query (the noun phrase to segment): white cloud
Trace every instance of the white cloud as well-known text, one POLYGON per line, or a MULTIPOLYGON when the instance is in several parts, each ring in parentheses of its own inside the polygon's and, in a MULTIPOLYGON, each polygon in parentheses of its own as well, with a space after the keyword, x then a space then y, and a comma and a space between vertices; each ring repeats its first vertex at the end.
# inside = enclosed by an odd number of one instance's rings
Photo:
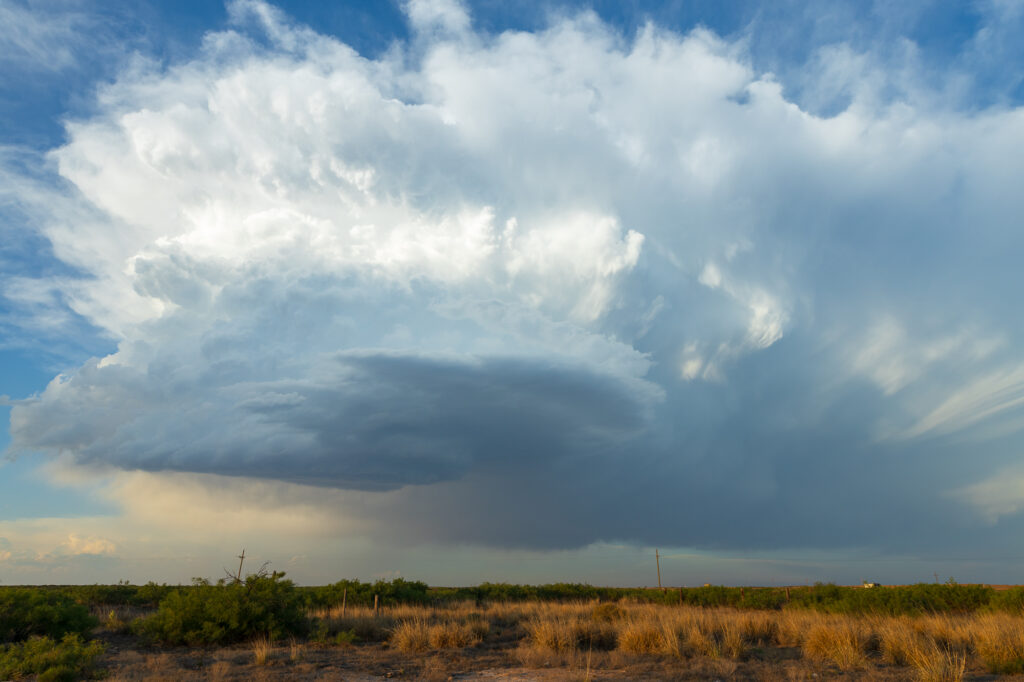
POLYGON ((413 27, 421 33, 429 33, 437 31, 448 34, 459 34, 465 32, 469 27, 470 21, 465 6, 458 0, 408 0, 405 6, 405 10, 413 27))
MULTIPOLYGON (((866 475, 878 432, 910 435, 885 443, 905 456, 886 481, 906 481, 921 462, 917 436, 973 435, 991 417, 1015 417, 1020 394, 1019 317, 1009 294, 1019 280, 1022 159, 1005 151, 1024 144, 1024 118, 1018 108, 960 112, 879 82, 872 61, 840 48, 820 54, 821 101, 839 97, 823 86, 839 76, 848 105, 823 117, 787 98, 787 84, 752 67, 742 48, 701 29, 681 36, 650 25, 624 38, 588 12, 532 33, 477 34, 462 4, 423 0, 406 5, 416 38, 373 61, 255 1, 230 5, 234 30, 208 35, 194 58, 166 67, 139 61, 99 92, 94 113, 68 125, 68 143, 50 155, 63 181, 17 184, 26 212, 77 276, 3 279, 4 295, 25 310, 25 327, 63 329, 74 313, 118 341, 117 351, 57 377, 36 400, 12 407, 13 449, 66 454, 82 464, 134 471, 173 471, 365 491, 376 518, 393 521, 416 508, 418 533, 431 539, 553 546, 672 533, 701 543, 850 542, 872 535, 871 519, 848 519, 836 511, 826 525, 794 487, 822 490, 827 501, 881 485, 866 475), (788 538, 696 522, 708 508, 731 504, 772 529, 802 528, 788 538), (617 520, 607 510, 678 499, 692 506, 650 528, 642 509, 617 520), (533 517, 517 522, 497 503, 529 495, 533 517)), ((143 519, 172 516, 178 497, 160 498, 174 477, 139 473, 123 503, 143 519)), ((921 519, 954 482, 943 478, 933 491, 886 490, 875 510, 911 505, 921 519)), ((281 534, 306 517, 329 533, 332 523, 288 494, 281 534)))
POLYGON ((996 432, 1019 432, 1024 430, 1024 415, 1021 410, 1024 405, 1024 366, 1020 365, 1013 367, 1002 367, 994 372, 971 381, 967 385, 954 387, 938 405, 919 420, 907 431, 906 437, 915 437, 928 434, 956 432, 999 417, 1006 418, 996 432))
POLYGON ((83 538, 73 533, 68 535, 67 540, 61 544, 57 551, 60 553, 74 556, 83 555, 112 555, 116 553, 117 549, 116 545, 108 539, 100 537, 92 536, 83 538))
POLYGON ((867 329, 859 347, 854 349, 851 366, 855 371, 868 375, 887 395, 897 392, 924 375, 937 363, 952 362, 958 363, 983 361, 1004 344, 1004 340, 997 338, 982 338, 972 331, 963 329, 937 338, 908 338, 908 332, 899 321, 890 315, 876 321, 867 329))
POLYGON ((951 497, 969 506, 989 523, 995 524, 1000 518, 1018 514, 1024 507, 1024 475, 1017 469, 1002 470, 996 475, 976 483, 954 489, 951 493, 951 497))
POLYGON ((81 31, 88 25, 88 17, 83 14, 71 13, 56 13, 45 16, 12 0, 0 0, 0 63, 25 69, 58 70, 73 65, 75 58, 73 48, 81 31))

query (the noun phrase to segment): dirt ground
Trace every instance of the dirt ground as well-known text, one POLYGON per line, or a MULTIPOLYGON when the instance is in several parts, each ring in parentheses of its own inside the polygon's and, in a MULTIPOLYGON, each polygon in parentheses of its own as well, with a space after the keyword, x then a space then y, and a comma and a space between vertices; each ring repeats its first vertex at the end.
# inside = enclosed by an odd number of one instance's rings
MULTIPOLYGON (((618 652, 583 654, 574 656, 544 655, 528 649, 505 649, 478 647, 454 651, 405 654, 380 643, 342 646, 282 643, 274 647, 263 664, 257 665, 253 648, 244 646, 214 648, 144 647, 132 636, 103 634, 108 650, 99 664, 109 681, 279 680, 342 680, 361 682, 392 679, 441 681, 454 680, 547 681, 570 680, 808 680, 840 679, 874 681, 917 680, 912 670, 879 665, 867 670, 844 672, 801 659, 798 649, 772 648, 757 651, 745 661, 700 659, 680 660, 667 657, 633 656, 618 652)), ((975 671, 966 679, 991 680, 998 678, 975 671)))

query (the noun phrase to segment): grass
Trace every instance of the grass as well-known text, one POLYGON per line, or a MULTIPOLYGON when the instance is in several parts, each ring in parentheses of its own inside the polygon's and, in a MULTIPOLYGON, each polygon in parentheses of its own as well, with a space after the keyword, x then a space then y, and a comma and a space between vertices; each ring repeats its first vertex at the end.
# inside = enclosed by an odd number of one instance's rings
POLYGON ((289 641, 289 660, 293 663, 299 663, 304 657, 305 646, 298 641, 294 636, 289 641))
POLYGON ((390 642, 393 647, 404 652, 422 652, 430 649, 430 626, 422 617, 410 620, 403 621, 396 625, 390 637, 390 642))
POLYGON ((1024 622, 1021 618, 1002 614, 993 614, 982 617, 974 630, 976 634, 974 649, 988 672, 1000 674, 1024 674, 1024 622))
POLYGON ((962 652, 957 652, 942 648, 934 642, 922 644, 913 649, 910 654, 910 661, 922 682, 960 682, 964 677, 966 669, 967 655, 962 652))
POLYGON ((520 602, 480 606, 470 602, 439 607, 401 606, 382 609, 377 615, 369 608, 349 607, 344 618, 336 610, 319 610, 314 615, 336 632, 360 632, 359 641, 386 641, 391 648, 406 653, 433 653, 479 646, 492 636, 512 633, 519 660, 541 666, 555 665, 580 666, 583 656, 587 657, 586 671, 606 660, 609 653, 636 658, 715 661, 740 663, 774 648, 796 649, 799 657, 810 664, 845 673, 881 666, 901 667, 921 680, 961 680, 970 664, 998 674, 1024 672, 1024 617, 1003 613, 990 614, 899 616, 831 614, 807 610, 754 611, 728 608, 669 606, 624 601, 562 603, 520 602))
MULTIPOLYGON (((269 629, 237 643, 249 665, 270 666, 260 676, 284 666, 317 668, 327 655, 373 659, 376 672, 390 671, 389 662, 421 671, 424 677, 441 679, 473 660, 480 669, 520 664, 528 668, 556 668, 575 679, 599 678, 611 671, 633 678, 668 676, 690 670, 694 675, 805 679, 837 676, 950 682, 985 673, 996 675, 1024 673, 1024 614, 1003 612, 948 613, 916 615, 844 614, 805 609, 760 610, 656 604, 632 600, 608 601, 483 603, 474 601, 428 605, 349 606, 344 610, 327 607, 302 612, 308 627, 296 626, 275 658, 269 629)), ((37 639, 4 647, 0 679, 44 673, 54 679, 89 675, 88 652, 99 650, 76 635, 71 640, 37 639)), ((100 637, 135 630, 126 626, 135 606, 96 612, 100 637)), ((200 633, 204 623, 197 618, 194 626, 200 633)))
POLYGON ((867 666, 867 651, 870 638, 863 623, 853 619, 832 617, 810 628, 802 647, 805 657, 834 664, 842 671, 848 671, 861 669, 867 666))
POLYGON ((251 644, 255 665, 266 665, 270 658, 273 650, 273 642, 269 636, 264 635, 254 638, 251 644))

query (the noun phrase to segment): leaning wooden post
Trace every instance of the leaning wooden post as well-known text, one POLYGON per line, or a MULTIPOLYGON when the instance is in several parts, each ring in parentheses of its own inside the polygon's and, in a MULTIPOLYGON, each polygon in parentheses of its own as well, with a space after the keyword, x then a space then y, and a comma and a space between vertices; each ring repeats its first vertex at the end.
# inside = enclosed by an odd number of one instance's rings
POLYGON ((242 553, 238 557, 240 560, 238 571, 236 575, 236 582, 241 583, 241 579, 242 567, 244 562, 245 554, 245 550, 243 547, 242 553))
POLYGON ((658 549, 656 549, 656 561, 658 584, 659 590, 663 590, 660 573, 660 559, 658 549))
POLYGON ((374 598, 374 613, 375 617, 379 615, 379 595, 375 593, 374 598))
POLYGON ((345 617, 347 600, 347 587, 343 589, 343 599, 341 611, 341 617, 343 618, 345 617))
POLYGON ((789 602, 790 600, 790 588, 788 587, 785 588, 786 596, 786 601, 789 602))

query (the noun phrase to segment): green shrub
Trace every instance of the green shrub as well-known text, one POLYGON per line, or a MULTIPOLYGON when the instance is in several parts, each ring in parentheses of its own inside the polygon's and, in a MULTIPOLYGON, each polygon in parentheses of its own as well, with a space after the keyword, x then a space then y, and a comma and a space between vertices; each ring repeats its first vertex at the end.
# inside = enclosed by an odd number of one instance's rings
POLYGON ((40 674, 37 678, 38 682, 74 682, 78 677, 73 669, 65 665, 61 665, 55 667, 49 668, 40 674))
POLYGON ((85 643, 78 634, 71 633, 64 636, 62 640, 56 641, 49 637, 33 637, 22 643, 0 645, 0 679, 16 679, 25 675, 38 674, 40 682, 84 679, 92 673, 95 659, 105 650, 103 644, 97 641, 85 643))
POLYGON ((973 612, 989 606, 997 593, 991 588, 981 585, 959 585, 951 581, 944 584, 924 583, 901 586, 868 588, 839 586, 832 584, 816 584, 813 588, 794 591, 792 606, 806 607, 826 612, 853 614, 873 613, 892 615, 913 615, 927 613, 964 613, 973 612))
POLYGON ((343 630, 337 633, 334 638, 334 643, 337 645, 351 645, 357 642, 360 639, 354 629, 346 629, 348 630, 343 630))
POLYGON ((381 606, 388 606, 400 604, 424 604, 430 601, 428 584, 420 581, 410 581, 400 578, 389 581, 379 580, 375 583, 363 582, 356 580, 342 580, 327 586, 298 588, 307 606, 311 608, 333 607, 341 604, 343 599, 348 606, 368 606, 373 604, 375 594, 381 606))
POLYGON ((998 591, 993 590, 993 594, 987 606, 987 610, 998 611, 1004 611, 1014 613, 1019 613, 1024 612, 1024 588, 1020 587, 1014 587, 1009 589, 998 591))
POLYGON ((91 614, 87 606, 77 603, 68 595, 59 591, 40 588, 5 588, 0 591, 0 642, 18 642, 33 636, 45 636, 53 638, 60 638, 69 633, 87 634, 98 622, 91 614))
POLYGON ((284 579, 284 572, 275 572, 269 575, 250 575, 242 582, 210 584, 203 580, 197 581, 194 586, 175 589, 161 601, 156 614, 136 621, 134 628, 139 634, 164 643, 197 645, 239 642, 262 634, 277 639, 304 633, 308 625, 304 605, 292 581, 284 579))

